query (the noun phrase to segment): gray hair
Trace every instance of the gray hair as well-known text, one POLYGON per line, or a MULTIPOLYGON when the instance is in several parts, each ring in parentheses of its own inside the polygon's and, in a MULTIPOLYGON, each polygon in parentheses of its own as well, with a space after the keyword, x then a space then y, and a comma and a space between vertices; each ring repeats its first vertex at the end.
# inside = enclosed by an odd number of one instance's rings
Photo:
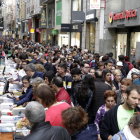
POLYGON ((45 55, 41 55, 40 58, 42 58, 46 60, 46 56, 45 55))
POLYGON ((31 64, 28 64, 26 68, 28 69, 26 70, 31 70, 33 72, 37 71, 36 70, 36 68, 34 64, 30 63, 31 64))
POLYGON ((25 109, 25 114, 26 118, 30 121, 29 122, 33 124, 43 122, 45 121, 45 111, 43 106, 41 106, 43 105, 37 102, 33 101, 31 103, 30 101, 27 105, 25 109))
POLYGON ((40 82, 44 82, 44 80, 42 78, 38 77, 34 78, 31 78, 30 81, 31 86, 32 84, 36 84, 40 82))

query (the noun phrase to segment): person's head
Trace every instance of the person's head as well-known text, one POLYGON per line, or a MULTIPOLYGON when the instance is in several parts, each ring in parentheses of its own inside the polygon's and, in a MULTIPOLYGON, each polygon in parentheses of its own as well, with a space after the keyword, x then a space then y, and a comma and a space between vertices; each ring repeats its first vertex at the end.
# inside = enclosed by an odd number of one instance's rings
POLYGON ((22 79, 22 83, 24 88, 28 88, 30 85, 30 79, 31 77, 27 75, 25 75, 22 79))
POLYGON ((139 78, 139 74, 135 72, 131 73, 132 82, 133 81, 139 78))
POLYGON ((89 73, 90 67, 88 62, 86 61, 82 61, 81 63, 81 67, 82 73, 86 75, 87 74, 89 73))
POLYGON ((90 68, 90 71, 89 72, 91 76, 95 78, 95 69, 94 68, 90 68))
POLYGON ((53 105, 53 104, 57 102, 56 99, 55 95, 51 89, 48 85, 43 83, 44 84, 41 84, 39 85, 34 93, 34 94, 36 98, 37 102, 41 103, 44 107, 44 108, 48 107, 48 108, 53 105))
POLYGON ((117 94, 116 95, 115 91, 111 90, 106 90, 105 94, 104 92, 104 97, 106 104, 107 108, 111 108, 112 107, 116 104, 117 94))
POLYGON ((131 79, 124 78, 121 82, 121 91, 124 92, 125 92, 127 87, 133 84, 133 83, 131 79))
POLYGON ((47 85, 51 85, 52 81, 52 80, 55 76, 54 72, 52 71, 48 71, 46 72, 45 72, 44 76, 45 82, 47 85))
POLYGON ((97 70, 95 72, 95 77, 98 78, 102 79, 103 77, 103 75, 101 71, 97 70))
POLYGON ((120 61, 119 60, 116 64, 116 68, 121 70, 123 66, 123 63, 120 61))
POLYGON ((87 62, 88 56, 87 54, 86 54, 83 55, 83 60, 86 60, 87 62))
POLYGON ((97 64, 99 61, 100 56, 98 55, 96 56, 95 57, 95 63, 97 64))
POLYGON ((126 96, 125 99, 125 104, 129 110, 132 110, 136 108, 136 107, 140 102, 140 89, 138 85, 131 85, 129 86, 128 86, 125 92, 126 93, 125 96, 126 96))
POLYGON ((62 122, 63 124, 70 134, 71 135, 75 134, 76 133, 81 130, 82 130, 87 126, 88 122, 88 116, 85 112, 81 107, 75 106, 76 107, 71 107, 63 111, 62 112, 62 122))
POLYGON ((67 65, 64 63, 60 63, 58 66, 57 71, 58 75, 62 76, 63 75, 66 73, 67 69, 67 65))
POLYGON ((94 60, 93 59, 93 55, 92 54, 88 55, 89 62, 90 61, 94 60))
POLYGON ((129 61, 129 56, 126 56, 124 57, 125 61, 129 61))
POLYGON ((140 113, 139 112, 135 112, 131 118, 130 119, 128 123, 128 125, 132 134, 138 139, 140 139, 140 113))
POLYGON ((78 59, 75 59, 74 62, 75 64, 76 62, 77 66, 81 63, 80 62, 78 59))
POLYGON ((119 69, 115 69, 113 72, 114 78, 114 79, 118 84, 121 80, 121 71, 119 69))
POLYGON ((50 58, 52 55, 52 51, 49 51, 48 54, 50 58))
POLYGON ((74 81, 77 81, 81 79, 81 70, 78 68, 74 68, 73 70, 72 68, 71 75, 74 81))
POLYGON ((30 63, 30 65, 29 63, 25 69, 26 73, 26 74, 32 77, 34 72, 36 71, 36 68, 34 64, 30 63))
POLYGON ((104 67, 104 62, 100 61, 96 64, 98 65, 98 69, 101 71, 103 71, 104 67))
POLYGON ((21 62, 24 60, 26 60, 28 57, 26 53, 20 53, 19 58, 21 62))
POLYGON ((110 82, 111 80, 111 71, 107 69, 106 68, 103 72, 103 77, 104 81, 110 82))
POLYGON ((70 71, 75 68, 77 68, 77 64, 76 63, 72 63, 70 66, 70 71))
POLYGON ((44 73, 45 71, 45 69, 43 65, 41 64, 35 64, 36 69, 39 73, 40 72, 44 73))
POLYGON ((113 72, 113 71, 117 68, 113 65, 111 69, 112 74, 113 72))
POLYGON ((105 62, 105 69, 111 70, 113 63, 112 61, 108 60, 105 62))
POLYGON ((67 62, 71 64, 73 62, 73 58, 70 56, 67 57, 67 62))
POLYGON ((109 57, 113 58, 111 57, 113 57, 113 53, 111 51, 109 54, 109 57))
POLYGON ((76 49, 74 52, 73 50, 73 56, 76 57, 77 55, 76 49))
POLYGON ((120 61, 124 61, 124 55, 120 55, 118 56, 119 60, 120 61))
POLYGON ((106 60, 109 60, 109 54, 106 54, 105 56, 106 60))
POLYGON ((35 60, 37 60, 39 55, 39 53, 38 52, 34 52, 33 56, 35 60))
POLYGON ((16 50, 14 52, 16 56, 18 53, 18 49, 14 49, 16 50))
POLYGON ((37 123, 40 123, 45 122, 45 113, 44 108, 40 103, 33 101, 31 102, 29 102, 26 107, 25 110, 25 117, 27 118, 31 125, 32 126, 37 123))
POLYGON ((27 60, 23 60, 22 63, 22 67, 25 71, 27 64, 29 64, 29 61, 27 60))
POLYGON ((46 60, 46 56, 45 55, 41 55, 40 58, 40 62, 44 63, 46 60))
POLYGON ((63 81, 61 77, 54 77, 52 81, 52 87, 55 92, 58 92, 63 86, 63 81))
POLYGON ((61 51, 59 49, 56 53, 56 57, 57 55, 60 59, 61 51))

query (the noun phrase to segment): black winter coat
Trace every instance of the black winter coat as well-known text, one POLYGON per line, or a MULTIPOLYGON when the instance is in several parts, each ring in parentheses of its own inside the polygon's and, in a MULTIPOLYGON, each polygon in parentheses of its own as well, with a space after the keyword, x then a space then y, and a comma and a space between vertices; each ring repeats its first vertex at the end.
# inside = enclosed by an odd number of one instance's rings
POLYGON ((23 139, 24 140, 71 140, 71 138, 69 134, 65 128, 58 126, 52 126, 51 127, 50 122, 41 122, 43 123, 38 123, 33 126, 31 130, 31 134, 30 134, 23 139))

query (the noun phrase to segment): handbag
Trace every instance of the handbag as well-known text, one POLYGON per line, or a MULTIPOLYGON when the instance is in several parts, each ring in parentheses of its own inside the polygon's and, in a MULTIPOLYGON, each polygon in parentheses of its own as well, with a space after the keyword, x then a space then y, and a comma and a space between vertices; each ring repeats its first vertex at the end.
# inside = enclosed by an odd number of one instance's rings
POLYGON ((122 138, 120 134, 118 133, 117 132, 118 136, 119 134, 120 140, 122 140, 122 138))

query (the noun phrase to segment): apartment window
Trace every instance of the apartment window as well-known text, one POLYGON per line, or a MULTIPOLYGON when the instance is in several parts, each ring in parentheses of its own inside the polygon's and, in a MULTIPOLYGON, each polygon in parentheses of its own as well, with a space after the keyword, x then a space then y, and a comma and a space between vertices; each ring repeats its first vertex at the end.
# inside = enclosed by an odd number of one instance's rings
POLYGON ((73 0, 73 11, 81 11, 81 0, 73 0))

